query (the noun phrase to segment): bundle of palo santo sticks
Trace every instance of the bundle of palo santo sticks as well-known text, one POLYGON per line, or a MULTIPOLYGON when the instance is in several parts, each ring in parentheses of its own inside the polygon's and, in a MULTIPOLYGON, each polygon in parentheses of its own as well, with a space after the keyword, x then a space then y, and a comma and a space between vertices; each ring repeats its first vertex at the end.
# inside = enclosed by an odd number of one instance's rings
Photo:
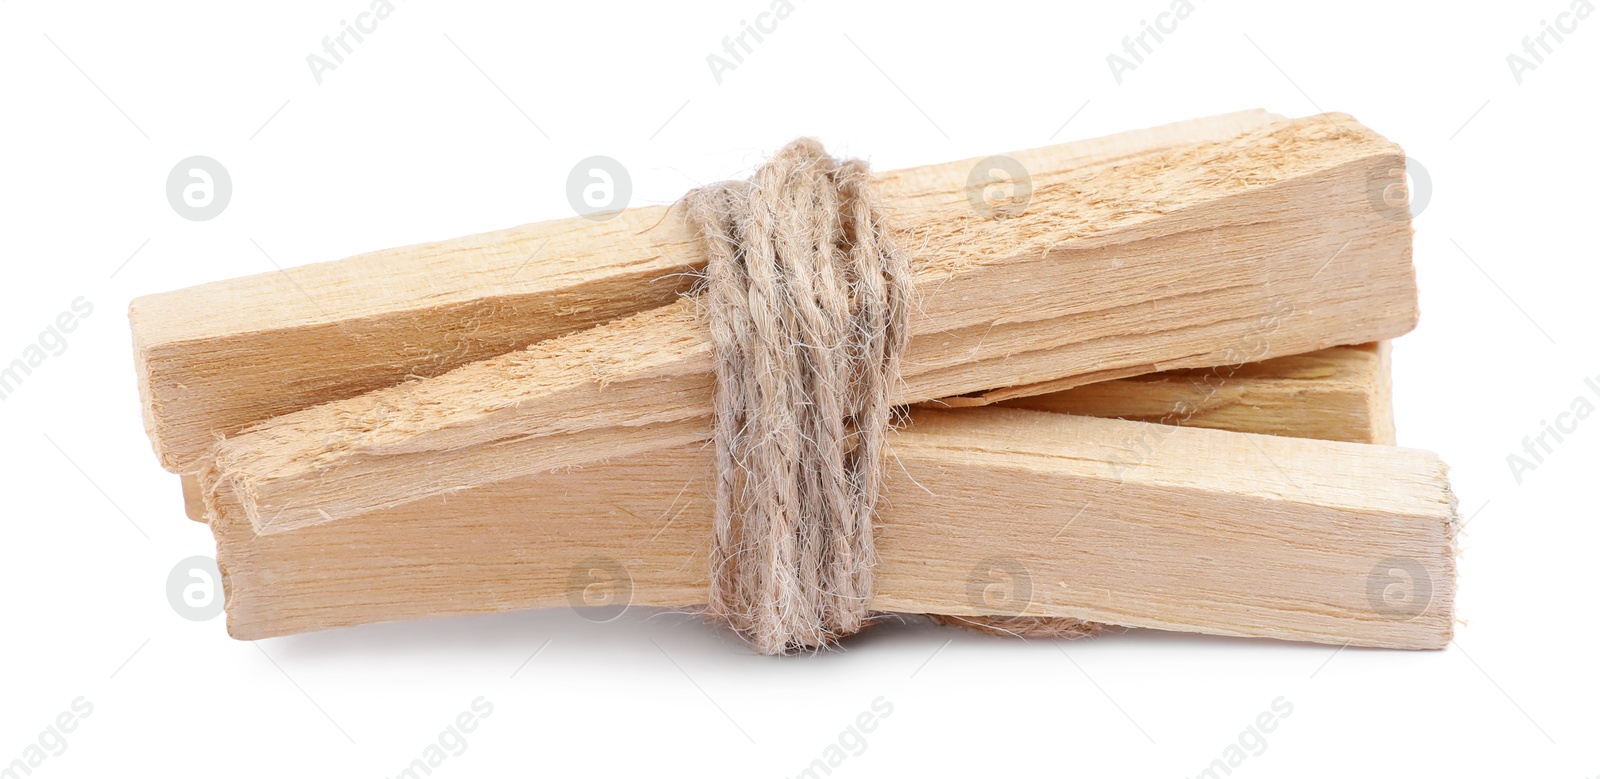
MULTIPOLYGON (((910 408, 889 442, 893 460, 877 520, 873 610, 955 618, 1048 617, 1114 625, 1396 648, 1441 648, 1452 636, 1456 514, 1443 463, 1430 452, 1393 447, 1387 342, 1415 326, 1417 298, 1399 147, 1342 114, 1293 119, 1247 111, 1012 154, 1031 180, 1030 200, 1001 218, 969 204, 971 160, 877 174, 873 182, 898 243, 911 254, 917 298, 896 403, 910 408)), ((383 621, 589 603, 596 581, 609 582, 634 606, 683 608, 706 602, 712 510, 712 364, 705 315, 689 296, 706 251, 674 206, 629 209, 606 221, 571 218, 141 297, 130 308, 146 427, 163 467, 183 475, 190 516, 208 522, 216 538, 230 634, 250 639, 383 621)))

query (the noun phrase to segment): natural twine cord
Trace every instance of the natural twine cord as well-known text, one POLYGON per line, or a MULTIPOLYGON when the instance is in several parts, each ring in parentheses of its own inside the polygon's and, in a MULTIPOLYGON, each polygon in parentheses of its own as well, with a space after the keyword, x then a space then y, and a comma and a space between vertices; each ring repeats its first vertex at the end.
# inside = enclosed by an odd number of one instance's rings
POLYGON ((875 556, 871 523, 882 483, 881 464, 913 294, 909 260, 889 239, 872 196, 866 163, 834 160, 815 140, 801 139, 787 145, 745 182, 726 182, 697 189, 687 196, 688 215, 708 247, 707 290, 716 374, 714 433, 718 469, 709 609, 766 654, 821 647, 861 629, 868 618, 875 556))
MULTIPOLYGON (((713 439, 718 463, 708 616, 721 619, 766 655, 824 647, 863 628, 869 620, 875 558, 872 521, 881 489, 885 440, 891 428, 891 394, 898 384, 914 291, 908 256, 890 239, 864 161, 836 161, 813 139, 799 139, 784 147, 747 181, 718 183, 694 190, 685 197, 688 219, 704 240, 709 255, 705 283, 716 374, 713 439)), ((936 621, 998 633, 1056 637, 1086 635, 1095 629, 1087 622, 1033 618, 939 617, 936 621)))

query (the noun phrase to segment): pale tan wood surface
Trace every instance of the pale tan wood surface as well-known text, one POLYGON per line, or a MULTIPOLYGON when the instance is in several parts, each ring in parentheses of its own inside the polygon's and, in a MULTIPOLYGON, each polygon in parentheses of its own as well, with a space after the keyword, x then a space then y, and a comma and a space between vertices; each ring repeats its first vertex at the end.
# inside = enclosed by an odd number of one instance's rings
MULTIPOLYGON (((1055 412, 1278 435, 1369 443, 1394 444, 1394 433, 1389 384, 1388 342, 1350 347, 1338 347, 1243 365, 1160 372, 1131 378, 1091 384, 1071 390, 1008 401, 998 405, 1055 412)), ((195 521, 207 521, 197 476, 182 476, 186 515, 195 521)), ((931 408, 940 405, 940 401, 929 401, 931 408)))
MULTIPOLYGON (((1040 382, 1055 388, 1167 369, 1231 364, 1398 336, 1414 326, 1417 314, 1410 225, 1373 210, 1368 194, 1370 170, 1404 164, 1398 147, 1344 117, 1278 121, 1230 139, 1135 155, 1116 165, 1034 177, 1034 205, 1015 219, 987 220, 962 205, 902 210, 903 244, 915 249, 920 297, 897 402, 911 402, 1040 382)), ((231 491, 259 532, 275 532, 345 518, 464 488, 704 439, 708 432, 712 380, 705 318, 694 299, 687 300, 420 380, 273 419, 219 444, 204 487, 231 491)))
POLYGON ((1309 438, 1393 445, 1395 438, 1390 389, 1389 344, 1385 342, 1353 346, 1344 346, 1234 366, 1168 371, 1091 384, 1063 391, 1002 401, 999 405, 1051 412, 1309 438))
MULTIPOLYGON (((191 474, 219 435, 230 435, 262 420, 401 382, 409 377, 437 375, 455 367, 668 303, 689 289, 705 259, 696 238, 666 207, 638 207, 605 222, 578 218, 527 225, 446 241, 399 248, 138 298, 129 308, 145 425, 163 468, 191 474)), ((1181 144, 1222 139, 1265 125, 1273 115, 1257 110, 1188 121, 1012 154, 1044 184, 1065 171, 1116 164, 1134 154, 1181 144)), ((969 213, 967 178, 975 159, 880 173, 874 183, 889 208, 905 220, 914 249, 923 240, 947 245, 960 239, 947 233, 973 229, 969 220, 938 224, 952 209, 969 213)))
POLYGON ((197 477, 192 475, 180 475, 181 492, 184 504, 185 515, 192 520, 203 522, 207 521, 204 502, 201 492, 201 486, 197 477))
MULTIPOLYGON (((873 606, 884 611, 970 615, 1021 613, 1150 628, 1396 648, 1440 648, 1452 635, 1455 511, 1443 464, 1431 453, 1390 447, 1166 426, 1152 445, 1131 446, 1156 425, 1000 408, 914 412, 913 425, 893 436, 891 473, 877 535, 880 555, 873 606), (1413 561, 1425 580, 1409 582, 1413 608, 1398 614, 1373 600, 1386 581, 1373 578, 1396 558, 1413 561)), ((522 478, 289 533, 258 535, 227 499, 212 506, 231 635, 250 639, 382 621, 578 604, 596 572, 631 584, 631 604, 683 608, 706 599, 712 453, 697 443, 561 473, 522 478)))

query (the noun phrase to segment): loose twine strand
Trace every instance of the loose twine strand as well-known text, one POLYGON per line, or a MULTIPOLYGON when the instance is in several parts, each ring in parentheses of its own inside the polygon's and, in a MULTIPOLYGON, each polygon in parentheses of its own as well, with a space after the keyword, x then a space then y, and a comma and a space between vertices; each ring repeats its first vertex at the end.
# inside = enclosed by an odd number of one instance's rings
MULTIPOLYGON (((868 166, 860 160, 837 161, 814 139, 799 139, 785 146, 747 181, 719 183, 695 189, 684 198, 689 221, 702 237, 709 255, 705 283, 716 376, 713 435, 717 472, 708 616, 724 621, 763 654, 822 648, 862 629, 869 621, 875 559, 873 520, 883 481, 883 462, 914 292, 908 256, 892 241, 880 206, 874 202, 868 166)), ((960 617, 939 621, 999 633, 1061 636, 1093 632, 1088 622, 1031 618, 960 617)))

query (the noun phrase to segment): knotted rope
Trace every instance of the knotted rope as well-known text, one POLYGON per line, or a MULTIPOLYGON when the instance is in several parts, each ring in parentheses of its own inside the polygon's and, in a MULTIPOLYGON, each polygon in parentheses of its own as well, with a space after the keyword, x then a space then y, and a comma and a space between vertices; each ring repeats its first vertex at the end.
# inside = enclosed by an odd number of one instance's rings
POLYGON ((835 160, 813 139, 791 142, 745 182, 726 182, 701 188, 687 195, 688 216, 705 240, 709 253, 706 281, 716 374, 714 434, 718 470, 709 613, 724 620, 765 654, 820 647, 862 629, 868 618, 875 557, 872 524, 882 482, 882 457, 891 422, 891 393, 897 385, 913 292, 908 257, 889 239, 873 197, 866 163, 835 160))
MULTIPOLYGON (((704 292, 710 320, 716 378, 713 439, 718 465, 708 615, 723 620, 765 654, 824 647, 863 628, 869 619, 875 559, 872 521, 881 490, 885 439, 891 427, 891 395, 898 384, 914 291, 908 257, 891 239, 873 195, 866 163, 833 159, 815 139, 800 139, 784 147, 747 181, 718 183, 692 191, 685 200, 689 222, 701 235, 709 255, 704 292)), ((940 619, 948 624, 1026 635, 1083 635, 1094 627, 1074 620, 975 617, 940 619)))

